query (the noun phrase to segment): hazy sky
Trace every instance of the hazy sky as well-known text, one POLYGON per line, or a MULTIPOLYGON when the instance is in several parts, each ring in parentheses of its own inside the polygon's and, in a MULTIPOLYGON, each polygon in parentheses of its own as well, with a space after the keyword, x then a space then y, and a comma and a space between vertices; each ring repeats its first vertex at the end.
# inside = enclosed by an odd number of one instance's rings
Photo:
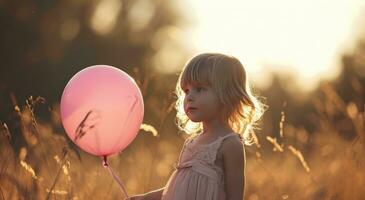
POLYGON ((188 19, 194 24, 186 31, 192 48, 195 53, 209 51, 227 53, 238 57, 246 67, 251 79, 261 86, 270 84, 270 71, 278 71, 286 73, 293 73, 296 77, 293 85, 298 84, 305 90, 313 89, 321 78, 328 79, 335 77, 339 72, 340 55, 351 50, 356 38, 355 34, 360 21, 361 11, 365 13, 365 0, 290 0, 268 1, 258 0, 254 1, 240 0, 187 0, 184 7, 188 19))

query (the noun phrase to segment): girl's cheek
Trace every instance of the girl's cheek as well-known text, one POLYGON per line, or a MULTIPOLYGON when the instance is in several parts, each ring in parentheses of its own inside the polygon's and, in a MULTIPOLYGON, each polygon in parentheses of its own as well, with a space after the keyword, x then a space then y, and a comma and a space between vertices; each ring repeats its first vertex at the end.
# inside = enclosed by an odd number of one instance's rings
POLYGON ((183 107, 184 111, 186 111, 187 103, 186 99, 184 99, 183 107))

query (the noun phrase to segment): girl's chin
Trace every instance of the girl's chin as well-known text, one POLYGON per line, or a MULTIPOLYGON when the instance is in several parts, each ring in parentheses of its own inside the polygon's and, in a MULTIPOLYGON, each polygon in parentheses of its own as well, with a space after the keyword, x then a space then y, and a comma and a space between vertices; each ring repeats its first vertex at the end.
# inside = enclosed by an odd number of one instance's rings
POLYGON ((195 118, 191 118, 189 119, 193 122, 197 122, 196 123, 203 121, 202 120, 194 119, 195 118))
POLYGON ((194 116, 189 116, 189 118, 192 122, 196 122, 196 123, 204 121, 202 119, 194 116))
POLYGON ((198 115, 201 114, 195 111, 191 111, 193 112, 188 112, 187 115, 189 119, 193 122, 201 122, 203 121, 202 116, 198 115))
POLYGON ((201 120, 200 120, 196 117, 190 114, 187 115, 189 119, 193 122, 201 122, 201 120))

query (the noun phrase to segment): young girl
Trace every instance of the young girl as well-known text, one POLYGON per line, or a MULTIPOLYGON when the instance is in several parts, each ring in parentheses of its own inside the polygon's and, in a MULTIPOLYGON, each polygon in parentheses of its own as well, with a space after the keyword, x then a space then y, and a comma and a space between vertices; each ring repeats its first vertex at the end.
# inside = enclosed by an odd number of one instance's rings
POLYGON ((253 124, 262 116, 265 107, 251 93, 244 67, 237 58, 221 54, 206 53, 195 56, 187 63, 179 77, 176 88, 177 100, 176 104, 177 116, 177 123, 179 128, 191 135, 184 143, 176 169, 169 179, 165 187, 145 194, 131 197, 132 200, 224 200, 242 200, 244 195, 245 175, 245 158, 244 143, 248 144, 252 143, 253 124))

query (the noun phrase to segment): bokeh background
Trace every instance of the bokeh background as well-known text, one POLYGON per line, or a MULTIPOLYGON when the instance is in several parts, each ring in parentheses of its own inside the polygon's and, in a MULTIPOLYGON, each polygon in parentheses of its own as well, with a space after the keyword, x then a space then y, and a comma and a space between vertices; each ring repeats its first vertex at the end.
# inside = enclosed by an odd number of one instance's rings
POLYGON ((122 199, 123 195, 102 165, 101 159, 83 152, 71 143, 60 123, 59 104, 63 89, 71 77, 83 68, 98 64, 112 65, 125 71, 135 79, 142 92, 145 104, 145 118, 139 134, 132 144, 123 152, 110 158, 111 165, 125 184, 129 194, 137 194, 163 187, 173 170, 186 135, 178 130, 175 125, 174 90, 178 75, 186 61, 195 54, 202 52, 219 52, 237 56, 245 66, 256 95, 269 106, 256 132, 255 144, 246 147, 247 160, 245 200, 278 199, 363 199, 365 195, 365 135, 364 131, 365 41, 365 2, 358 0, 277 1, 155 0, 106 0, 20 1, 0 0, 0 199, 122 199))

